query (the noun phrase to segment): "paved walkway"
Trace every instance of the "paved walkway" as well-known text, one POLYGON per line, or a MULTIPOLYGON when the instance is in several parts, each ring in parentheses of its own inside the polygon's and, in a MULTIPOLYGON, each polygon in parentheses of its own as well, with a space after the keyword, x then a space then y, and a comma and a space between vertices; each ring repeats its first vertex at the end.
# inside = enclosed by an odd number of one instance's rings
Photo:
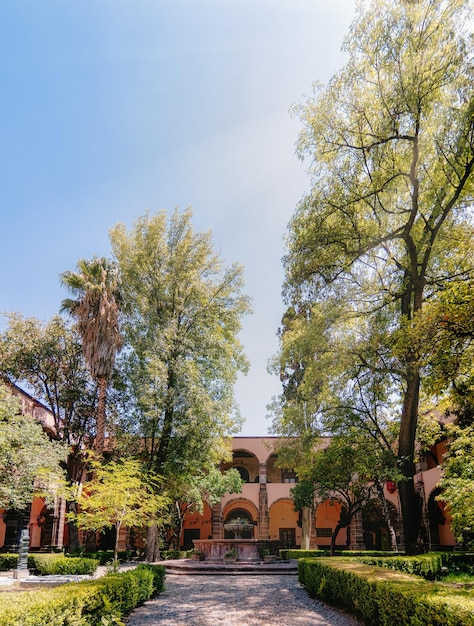
POLYGON ((218 575, 183 575, 167 574, 165 591, 134 611, 126 621, 127 626, 322 626, 356 626, 360 623, 348 615, 309 597, 304 589, 299 585, 296 575, 267 575, 263 576, 249 575, 230 576, 218 575))

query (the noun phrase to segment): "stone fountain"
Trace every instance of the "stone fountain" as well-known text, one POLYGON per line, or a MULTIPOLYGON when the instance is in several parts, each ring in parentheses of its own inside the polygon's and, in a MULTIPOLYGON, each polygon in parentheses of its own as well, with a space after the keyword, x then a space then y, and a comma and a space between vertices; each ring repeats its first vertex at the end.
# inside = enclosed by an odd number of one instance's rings
POLYGON ((216 562, 225 562, 231 558, 237 562, 248 563, 260 563, 263 559, 263 555, 273 554, 276 555, 278 550, 279 545, 278 541, 256 539, 250 538, 243 538, 243 534, 247 532, 253 533, 254 524, 246 519, 239 518, 235 518, 224 524, 225 530, 234 533, 234 539, 209 539, 205 540, 197 539, 193 541, 195 550, 203 554, 205 561, 216 562))

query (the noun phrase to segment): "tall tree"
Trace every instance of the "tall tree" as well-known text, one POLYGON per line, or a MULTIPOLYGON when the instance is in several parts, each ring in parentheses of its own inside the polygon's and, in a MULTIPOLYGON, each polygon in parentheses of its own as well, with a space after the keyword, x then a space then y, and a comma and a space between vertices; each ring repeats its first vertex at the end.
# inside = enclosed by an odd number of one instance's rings
MULTIPOLYGON (((311 158, 312 191, 301 201, 289 226, 285 292, 288 304, 300 310, 316 303, 323 308, 337 302, 346 312, 329 333, 351 337, 352 353, 359 339, 377 353, 380 347, 393 345, 393 332, 409 325, 428 297, 447 281, 466 277, 473 268, 471 207, 473 196, 474 138, 474 105, 472 73, 472 49, 467 31, 469 5, 463 0, 433 0, 403 1, 375 0, 366 9, 362 4, 344 44, 350 60, 326 87, 317 87, 315 94, 296 109, 304 125, 299 142, 300 156, 311 158)), ((413 479, 415 443, 421 380, 419 355, 411 344, 402 351, 387 353, 382 366, 378 359, 375 371, 385 373, 386 383, 392 385, 392 397, 399 397, 398 463, 404 477, 399 486, 407 551, 415 551, 419 524, 413 479)))
POLYGON ((77 271, 66 271, 61 274, 61 282, 75 295, 77 299, 64 299, 61 309, 70 313, 77 321, 78 329, 82 339, 82 349, 92 377, 97 382, 99 391, 97 414, 96 450, 102 453, 105 437, 106 405, 107 387, 112 376, 116 355, 122 345, 122 339, 119 330, 119 313, 121 298, 117 268, 108 259, 95 257, 91 260, 80 259, 77 264, 77 271))
MULTIPOLYGON (((127 355, 129 380, 136 400, 135 432, 143 439, 148 466, 162 476, 181 477, 185 484, 190 476, 201 473, 230 454, 227 438, 236 429, 240 422, 233 395, 233 387, 239 371, 246 371, 247 363, 238 335, 241 329, 241 317, 250 311, 248 298, 243 293, 243 269, 236 264, 226 267, 214 250, 210 233, 195 233, 191 223, 192 213, 189 209, 181 213, 177 209, 168 221, 166 213, 146 214, 138 219, 130 233, 121 223, 111 230, 112 249, 120 269, 124 302, 123 330, 129 348, 127 355)), ((148 558, 154 560, 156 553, 150 540, 148 558)))

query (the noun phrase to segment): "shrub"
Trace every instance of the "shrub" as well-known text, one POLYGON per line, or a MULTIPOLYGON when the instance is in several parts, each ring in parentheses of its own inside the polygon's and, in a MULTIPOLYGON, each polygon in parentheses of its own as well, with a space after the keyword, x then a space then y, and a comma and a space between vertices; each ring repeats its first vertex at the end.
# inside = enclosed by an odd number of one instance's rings
POLYGON ((0 571, 7 571, 12 569, 16 569, 18 564, 18 554, 3 553, 5 554, 0 554, 0 571))
POLYGON ((397 571, 391 571, 361 563, 357 559, 333 558, 303 559, 299 561, 299 579, 311 596, 319 598, 334 605, 345 608, 368 624, 377 626, 474 626, 474 598, 470 592, 450 589, 441 583, 431 583, 419 577, 397 571))
POLYGON ((30 554, 28 557, 28 567, 38 572, 42 575, 88 575, 92 574, 96 571, 99 564, 98 560, 79 557, 73 558, 58 554, 30 554))
POLYGON ((162 566, 141 565, 127 572, 105 576, 99 579, 78 583, 71 583, 47 590, 36 589, 32 592, 11 593, 5 594, 0 607, 0 626, 98 626, 105 623, 102 618, 118 617, 129 614, 133 609, 163 589, 165 570, 162 566))
MULTIPOLYGON (((67 554, 66 556, 69 558, 74 558, 81 557, 98 560, 100 565, 106 565, 114 560, 114 551, 110 550, 104 550, 102 551, 90 552, 80 551, 76 553, 67 554)), ((132 552, 128 550, 129 551, 122 551, 118 552, 118 562, 124 562, 130 560, 132 552)))

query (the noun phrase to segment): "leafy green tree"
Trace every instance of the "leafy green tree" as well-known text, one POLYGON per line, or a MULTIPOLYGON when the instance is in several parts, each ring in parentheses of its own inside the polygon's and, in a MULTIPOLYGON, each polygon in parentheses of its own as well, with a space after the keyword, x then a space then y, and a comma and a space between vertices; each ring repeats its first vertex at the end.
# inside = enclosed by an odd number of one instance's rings
POLYGON ((212 506, 219 503, 226 493, 236 494, 241 492, 243 482, 239 472, 234 468, 223 473, 217 466, 211 466, 206 470, 188 477, 188 481, 183 481, 181 476, 175 484, 169 477, 166 484, 171 497, 174 501, 174 515, 172 521, 172 528, 175 540, 177 550, 181 544, 181 537, 186 515, 192 512, 203 513, 205 504, 212 506))
POLYGON ((474 418, 474 285, 472 279, 467 281, 455 281, 450 284, 427 303, 420 315, 418 315, 412 328, 406 339, 419 345, 419 350, 422 354, 421 365, 423 369, 427 391, 434 397, 437 408, 456 415, 458 425, 471 425, 474 418))
POLYGON ((78 506, 77 512, 69 516, 76 521, 79 528, 90 531, 100 532, 108 528, 115 528, 116 536, 114 551, 114 562, 117 563, 118 557, 119 534, 122 527, 126 528, 137 527, 141 528, 156 523, 168 503, 166 495, 158 495, 157 485, 161 484, 156 477, 153 481, 150 472, 144 473, 140 461, 133 459, 122 459, 118 461, 109 461, 105 463, 101 460, 92 458, 89 462, 89 466, 92 472, 92 479, 83 483, 81 492, 77 500, 78 506))
MULTIPOLYGON (((361 7, 346 39, 347 65, 324 87, 317 87, 314 96, 295 109, 304 125, 299 142, 299 155, 311 158, 311 190, 300 203, 289 225, 285 288, 286 300, 300 315, 313 308, 332 317, 333 306, 340 312, 326 330, 326 337, 346 340, 347 348, 338 353, 342 359, 351 356, 349 368, 360 364, 382 377, 385 397, 399 400, 398 463, 404 478, 399 487, 407 551, 416 551, 420 522, 413 479, 415 446, 422 372, 416 346, 407 343, 401 351, 397 331, 408 327, 427 299, 449 280, 465 278, 473 268, 471 207, 473 196, 474 138, 472 49, 467 31, 469 5, 462 0, 421 0, 417 2, 374 0, 368 8, 361 7)), ((330 388, 338 379, 338 372, 324 376, 330 388)))
POLYGON ((474 542, 474 492, 473 488, 474 480, 474 426, 461 427, 457 425, 449 425, 450 440, 448 448, 448 453, 443 464, 443 474, 439 485, 444 489, 439 499, 447 503, 452 519, 452 529, 458 541, 462 543, 466 549, 471 548, 474 542))
POLYGON ((64 485, 64 472, 59 465, 64 462, 67 450, 56 442, 50 441, 42 427, 33 417, 22 414, 19 400, 15 398, 4 384, 0 384, 0 508, 7 509, 23 510, 30 505, 34 495, 47 497, 54 495, 55 491, 61 490, 64 485))
MULTIPOLYGON (((6 314, 7 328, 0 336, 0 374, 7 380, 15 384, 26 385, 36 398, 46 404, 51 412, 54 422, 54 436, 73 448, 77 449, 87 445, 94 428, 93 417, 95 401, 95 394, 82 354, 80 338, 75 330, 58 315, 45 323, 33 318, 26 318, 18 313, 6 314)), ((70 472, 71 480, 79 479, 74 472, 70 472)))
MULTIPOLYGON (((239 371, 246 371, 247 363, 239 338, 242 316, 249 312, 249 299, 242 294, 243 282, 243 269, 236 264, 226 267, 214 250, 210 233, 195 233, 191 223, 192 212, 188 209, 182 213, 176 210, 169 221, 165 212, 139 217, 130 233, 121 223, 111 230, 112 249, 121 274, 123 298, 123 332, 128 348, 125 355, 129 380, 136 403, 135 417, 130 425, 136 435, 142 439, 148 467, 165 477, 181 477, 184 485, 192 475, 202 475, 202 469, 217 464, 230 454, 228 437, 240 423, 233 395, 233 387, 239 371)), ((157 543, 149 533, 147 558, 155 561, 157 543)))
MULTIPOLYGON (((306 481, 313 485, 315 499, 320 501, 329 500, 340 502, 341 508, 341 514, 332 535, 330 553, 334 555, 337 537, 341 529, 349 527, 354 516, 365 508, 372 500, 377 499, 381 505, 389 527, 391 526, 383 492, 383 483, 389 478, 393 478, 393 465, 387 464, 386 459, 380 456, 380 448, 371 446, 368 442, 352 441, 350 437, 334 437, 328 446, 321 449, 315 453, 311 475, 306 481)), ((391 527, 392 543, 396 535, 391 527)))
MULTIPOLYGON (((90 447, 94 439, 97 398, 96 387, 89 374, 83 357, 80 337, 75 329, 58 315, 44 323, 34 318, 26 318, 17 312, 6 315, 8 323, 6 330, 0 336, 0 373, 7 380, 13 383, 26 386, 37 399, 45 403, 51 411, 54 421, 54 437, 65 443, 69 451, 67 458, 67 477, 71 485, 79 485, 84 469, 84 459, 83 452, 90 447)), ((76 526, 72 522, 69 526, 70 546, 72 550, 78 547, 78 535, 76 526)), ((68 508, 74 509, 76 503, 72 500, 68 500, 68 508)))
POLYGON ((82 349, 92 377, 97 382, 99 390, 97 413, 97 430, 95 447, 99 452, 103 452, 105 435, 107 387, 112 376, 116 355, 122 345, 118 319, 121 300, 117 268, 107 259, 95 257, 91 260, 80 259, 77 264, 77 271, 66 271, 61 274, 61 282, 75 295, 77 299, 64 299, 61 309, 70 313, 77 321, 78 329, 82 339, 82 349))

